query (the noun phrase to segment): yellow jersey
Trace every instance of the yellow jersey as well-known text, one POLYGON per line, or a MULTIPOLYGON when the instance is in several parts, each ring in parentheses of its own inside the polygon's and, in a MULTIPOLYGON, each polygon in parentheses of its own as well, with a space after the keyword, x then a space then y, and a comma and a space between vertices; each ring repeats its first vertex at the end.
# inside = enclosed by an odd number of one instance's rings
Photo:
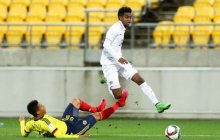
POLYGON ((67 126, 65 122, 57 119, 47 114, 45 114, 43 118, 38 120, 30 119, 25 125, 25 120, 20 122, 21 130, 21 132, 22 136, 26 137, 30 133, 33 131, 33 132, 37 132, 38 134, 43 136, 45 137, 49 137, 66 138, 77 138, 80 136, 78 135, 68 135, 66 134, 67 130, 67 126))

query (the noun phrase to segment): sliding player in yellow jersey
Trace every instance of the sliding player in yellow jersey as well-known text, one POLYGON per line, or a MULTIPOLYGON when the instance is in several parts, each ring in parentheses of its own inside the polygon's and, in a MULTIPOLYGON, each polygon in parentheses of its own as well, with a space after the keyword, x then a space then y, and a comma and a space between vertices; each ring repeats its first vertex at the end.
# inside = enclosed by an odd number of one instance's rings
POLYGON ((125 102, 128 95, 127 90, 124 90, 121 98, 117 100, 115 104, 112 106, 104 110, 104 109, 106 105, 106 101, 104 98, 98 107, 94 107, 83 101, 79 99, 73 99, 66 108, 63 114, 62 119, 62 120, 57 119, 47 114, 45 106, 41 104, 36 100, 31 101, 28 105, 27 108, 28 111, 33 117, 25 123, 25 120, 23 116, 19 117, 20 123, 21 134, 23 137, 27 137, 31 132, 36 132, 40 135, 44 136, 45 137, 68 138, 85 138, 90 136, 84 133, 93 127, 96 122, 102 120, 106 119, 119 107, 125 106, 125 102), (79 114, 79 110, 92 112, 92 114, 88 115, 82 119, 80 121, 78 118, 79 114))

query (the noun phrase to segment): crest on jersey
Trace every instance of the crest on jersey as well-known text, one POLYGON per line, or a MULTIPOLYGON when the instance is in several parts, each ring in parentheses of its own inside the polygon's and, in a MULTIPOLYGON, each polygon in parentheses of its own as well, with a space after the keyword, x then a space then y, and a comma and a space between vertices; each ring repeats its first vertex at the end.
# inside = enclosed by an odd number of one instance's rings
POLYGON ((83 120, 83 125, 87 125, 87 121, 85 120, 83 120))

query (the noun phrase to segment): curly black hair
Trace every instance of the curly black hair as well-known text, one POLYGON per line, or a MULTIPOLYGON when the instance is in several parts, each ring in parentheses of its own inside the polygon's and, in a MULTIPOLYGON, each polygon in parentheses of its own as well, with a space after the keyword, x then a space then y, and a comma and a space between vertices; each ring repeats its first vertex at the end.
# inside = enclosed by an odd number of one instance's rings
POLYGON ((27 105, 27 109, 29 113, 35 117, 37 116, 38 106, 38 101, 37 100, 33 100, 27 105))

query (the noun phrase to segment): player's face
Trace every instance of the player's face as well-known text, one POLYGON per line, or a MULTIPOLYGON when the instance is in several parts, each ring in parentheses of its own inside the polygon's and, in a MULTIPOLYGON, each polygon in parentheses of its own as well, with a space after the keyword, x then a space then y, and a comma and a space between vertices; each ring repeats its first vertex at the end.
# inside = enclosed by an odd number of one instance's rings
POLYGON ((119 18, 125 27, 125 28, 129 27, 130 23, 131 23, 132 17, 131 13, 124 13, 122 17, 121 15, 119 18))
POLYGON ((38 112, 37 113, 41 115, 47 114, 46 113, 46 109, 44 105, 39 103, 38 106, 38 112))

